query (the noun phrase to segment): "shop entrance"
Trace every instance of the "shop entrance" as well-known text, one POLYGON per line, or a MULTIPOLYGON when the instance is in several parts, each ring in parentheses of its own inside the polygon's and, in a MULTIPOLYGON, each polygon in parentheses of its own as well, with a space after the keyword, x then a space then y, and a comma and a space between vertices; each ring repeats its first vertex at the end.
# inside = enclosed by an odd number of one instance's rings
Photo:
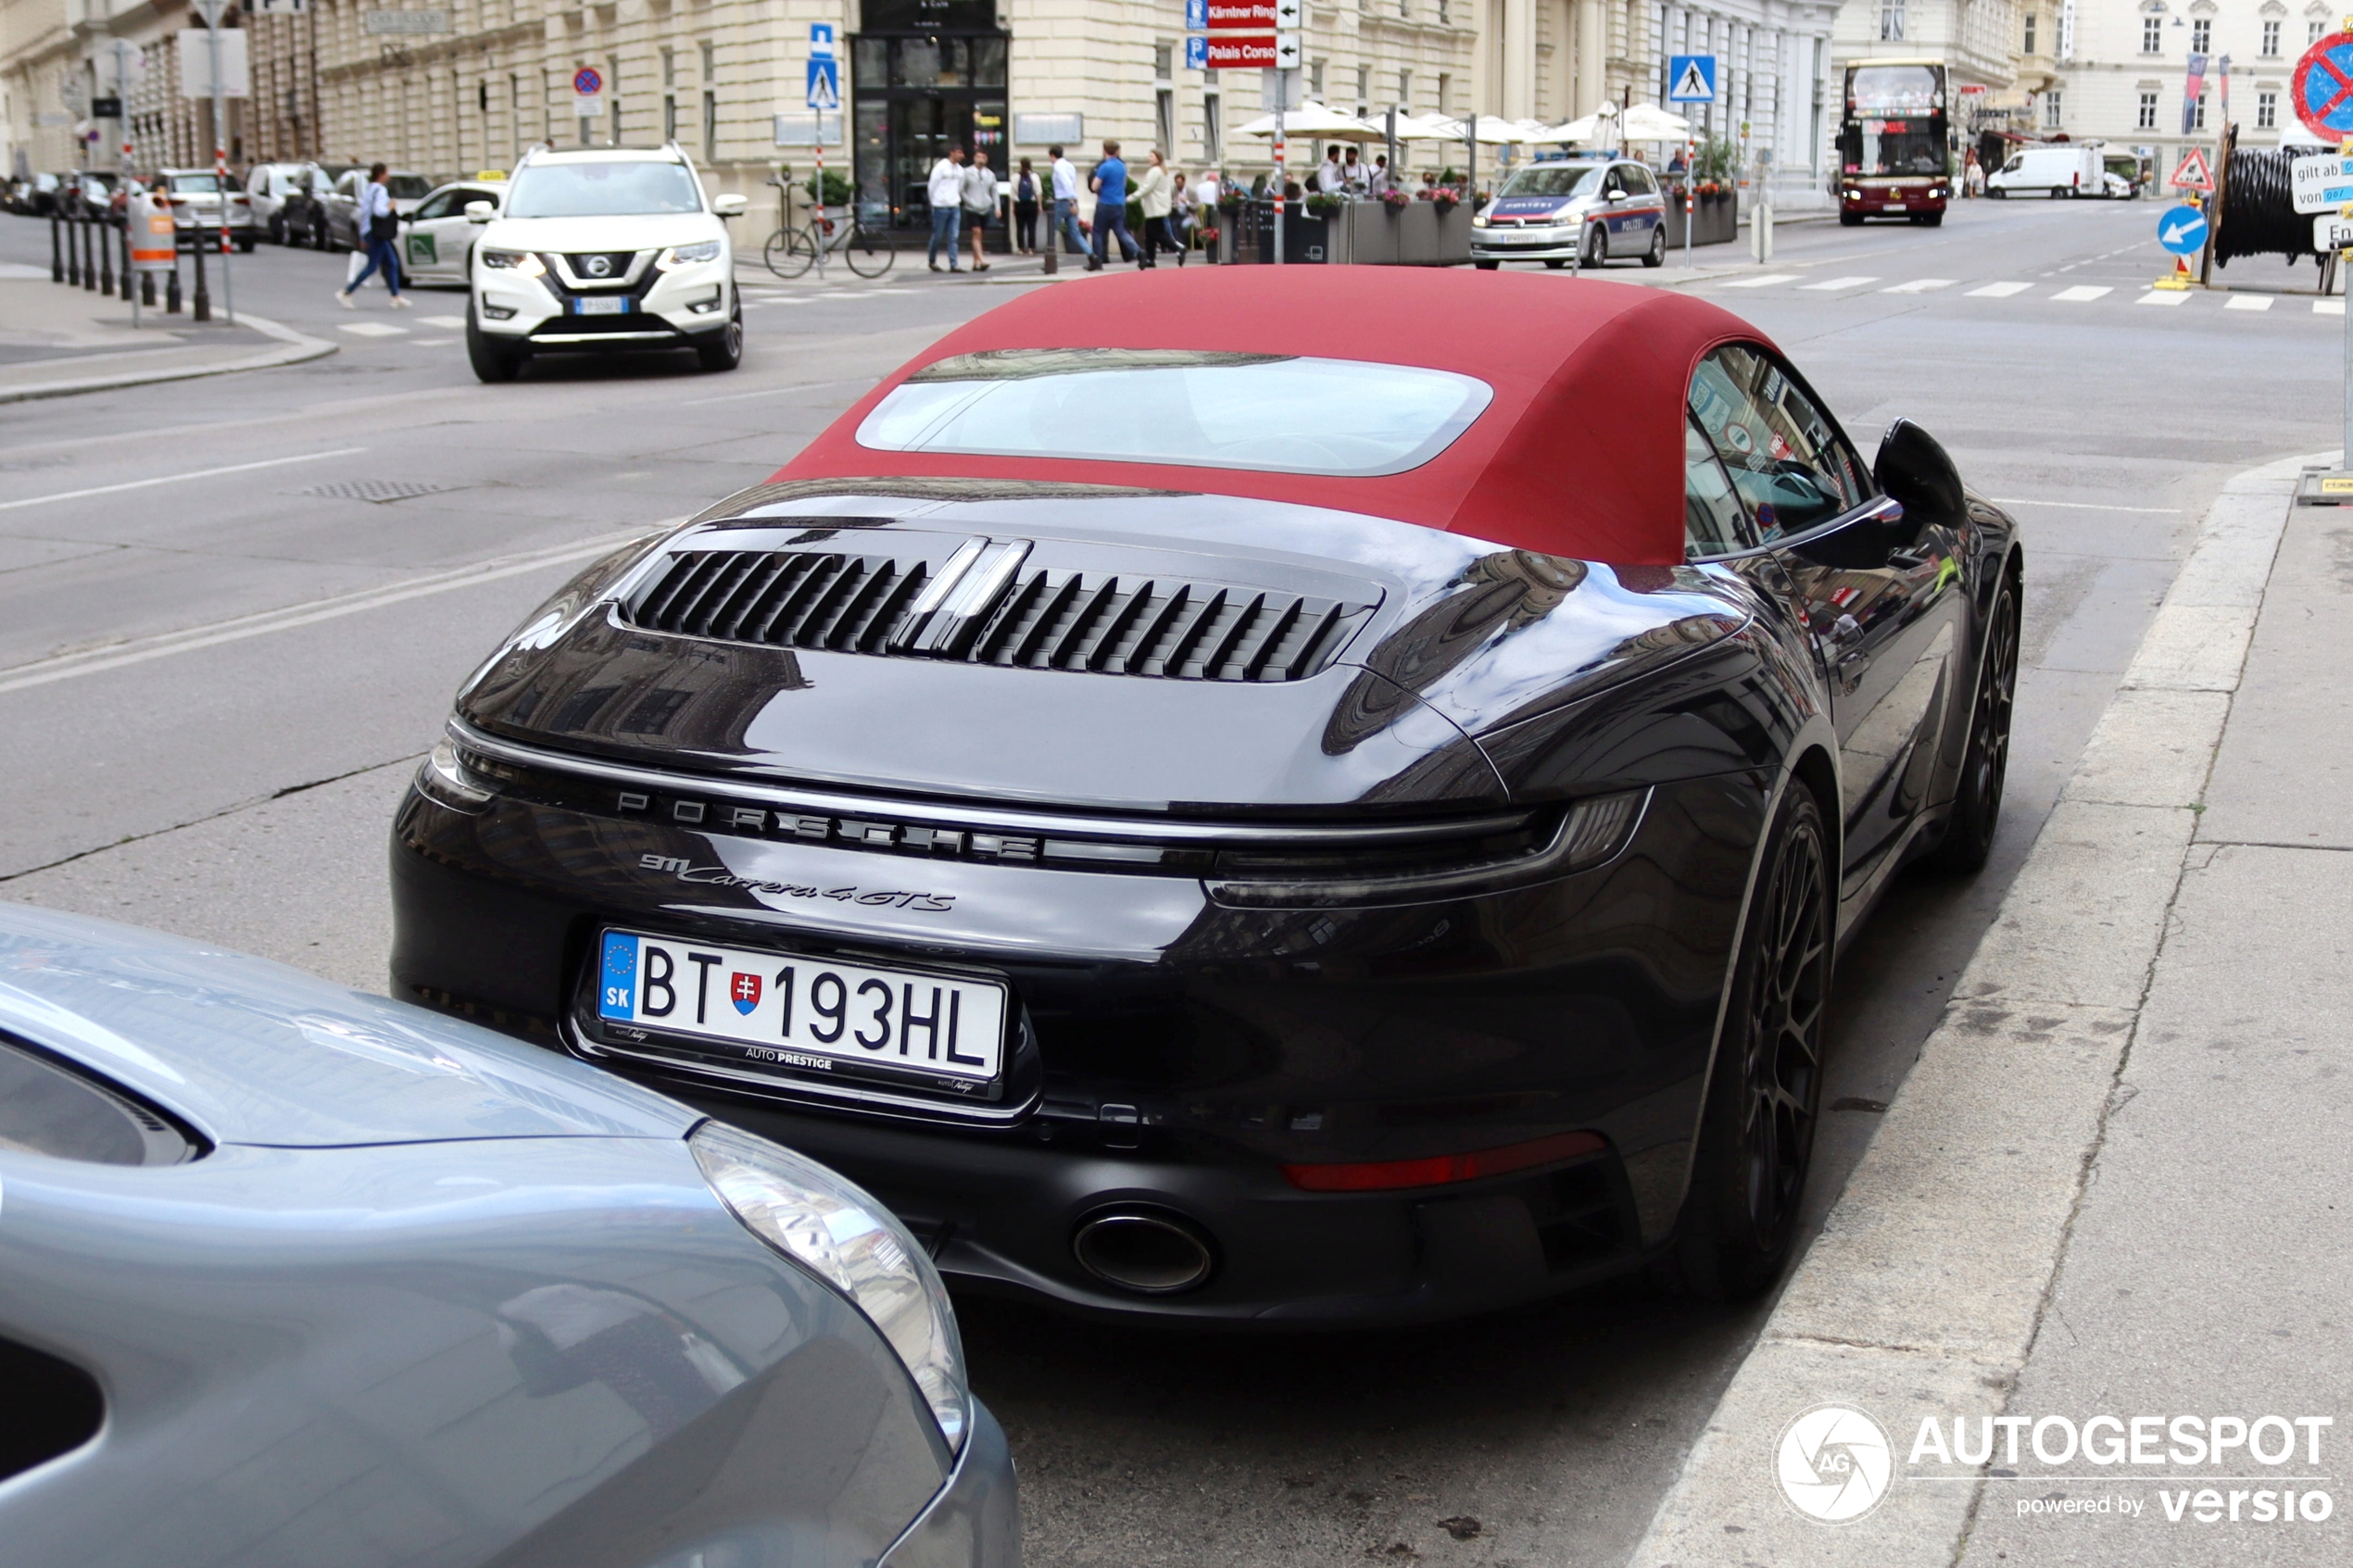
POLYGON ((863 0, 862 30, 852 40, 855 196, 861 225, 911 231, 928 229, 927 177, 933 165, 952 145, 987 152, 1001 180, 1008 144, 1006 67, 1009 37, 995 20, 995 0, 863 0))

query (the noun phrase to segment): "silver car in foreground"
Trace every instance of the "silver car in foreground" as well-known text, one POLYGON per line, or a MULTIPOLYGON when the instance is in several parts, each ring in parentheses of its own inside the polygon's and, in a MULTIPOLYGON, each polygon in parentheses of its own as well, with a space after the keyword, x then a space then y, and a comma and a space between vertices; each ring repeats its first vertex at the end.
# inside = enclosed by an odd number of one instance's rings
POLYGON ((882 1563, 887 1568, 1011 1568, 1020 1552, 1013 1476, 1000 1429, 967 1390, 955 1321, 932 1266, 907 1231, 859 1189, 802 1158, 609 1075, 477 1028, 195 943, 0 903, 0 1556, 12 1565, 497 1564, 628 1568, 882 1563))

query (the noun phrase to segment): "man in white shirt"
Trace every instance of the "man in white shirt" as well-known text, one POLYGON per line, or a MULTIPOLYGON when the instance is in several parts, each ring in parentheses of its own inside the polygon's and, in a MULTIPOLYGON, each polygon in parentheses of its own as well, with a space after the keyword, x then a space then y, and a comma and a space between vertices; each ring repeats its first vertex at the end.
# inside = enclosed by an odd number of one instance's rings
POLYGON ((1341 152, 1337 144, 1328 149, 1326 160, 1318 167, 1315 176, 1315 188, 1320 194, 1340 194, 1345 187, 1345 176, 1340 163, 1341 152))
POLYGON ((963 147, 951 145, 933 167, 927 179, 927 196, 931 217, 931 238, 926 258, 931 270, 940 270, 939 255, 944 244, 951 273, 963 270, 958 262, 958 244, 964 189, 963 147))
POLYGON ((1050 147, 1052 210, 1049 232, 1051 244, 1055 236, 1066 238, 1068 254, 1088 255, 1088 247, 1077 226, 1078 173, 1074 164, 1067 159, 1061 145, 1050 147))
POLYGON ((1346 191, 1352 197, 1362 197, 1367 194, 1367 167, 1361 160, 1359 148, 1352 144, 1345 150, 1342 172, 1346 191))

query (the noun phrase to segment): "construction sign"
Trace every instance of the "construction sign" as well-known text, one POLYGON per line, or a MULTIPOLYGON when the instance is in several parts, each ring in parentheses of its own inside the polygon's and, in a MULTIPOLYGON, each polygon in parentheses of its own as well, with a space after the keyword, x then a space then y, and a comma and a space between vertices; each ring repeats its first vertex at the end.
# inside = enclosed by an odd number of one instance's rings
POLYGON ((2209 163, 2204 149, 2193 147, 2187 149, 2168 183, 2173 187, 2209 193, 2215 188, 2209 163))

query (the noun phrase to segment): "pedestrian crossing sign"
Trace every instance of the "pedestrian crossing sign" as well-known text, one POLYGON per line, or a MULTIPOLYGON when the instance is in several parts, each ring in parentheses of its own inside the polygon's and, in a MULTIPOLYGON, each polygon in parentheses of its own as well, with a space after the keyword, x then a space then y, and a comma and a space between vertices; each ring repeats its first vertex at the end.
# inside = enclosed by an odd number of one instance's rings
POLYGON ((1670 56, 1668 76, 1669 87, 1668 101, 1680 103, 1713 103, 1717 101, 1717 57, 1713 56, 1670 56))
POLYGON ((821 114, 838 111, 839 107, 837 61, 830 56, 812 56, 807 62, 807 107, 821 114))

